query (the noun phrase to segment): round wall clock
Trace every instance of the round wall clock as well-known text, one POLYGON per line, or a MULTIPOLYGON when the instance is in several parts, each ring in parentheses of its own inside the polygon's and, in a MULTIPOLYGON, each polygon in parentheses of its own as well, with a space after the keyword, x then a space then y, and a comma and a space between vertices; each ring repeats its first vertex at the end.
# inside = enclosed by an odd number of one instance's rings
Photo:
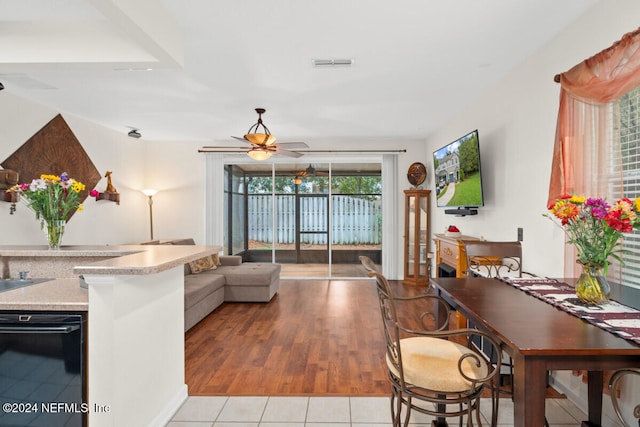
POLYGON ((410 184, 416 187, 420 186, 425 180, 427 175, 427 171, 425 165, 419 162, 414 162, 416 163, 411 164, 408 170, 407 174, 407 178, 410 184))

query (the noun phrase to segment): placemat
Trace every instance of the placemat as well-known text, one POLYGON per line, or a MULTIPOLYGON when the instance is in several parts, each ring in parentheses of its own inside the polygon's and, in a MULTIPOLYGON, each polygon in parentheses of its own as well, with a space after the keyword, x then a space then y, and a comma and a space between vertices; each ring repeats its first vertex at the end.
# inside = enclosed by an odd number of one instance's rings
POLYGON ((576 297, 574 288, 566 283, 554 279, 542 278, 503 278, 501 280, 535 297, 616 335, 640 345, 640 310, 633 308, 612 300, 602 305, 592 305, 584 303, 576 297))

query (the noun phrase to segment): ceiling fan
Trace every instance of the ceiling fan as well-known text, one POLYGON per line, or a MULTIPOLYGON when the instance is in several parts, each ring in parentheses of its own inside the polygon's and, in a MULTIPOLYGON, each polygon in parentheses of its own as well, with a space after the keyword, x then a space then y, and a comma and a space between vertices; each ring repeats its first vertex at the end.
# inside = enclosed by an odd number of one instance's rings
POLYGON ((256 108, 255 110, 258 114, 258 121, 250 127, 247 133, 242 138, 233 136, 233 138, 253 146, 246 154, 254 160, 265 160, 271 157, 273 153, 290 157, 301 157, 303 154, 289 149, 309 148, 307 144, 303 142, 286 142, 275 144, 276 139, 269 130, 263 123, 261 116, 267 111, 263 108, 256 108))
POLYGON ((305 169, 297 172, 295 172, 294 183, 297 184, 301 184, 304 179, 309 176, 310 177, 323 176, 328 176, 328 173, 323 171, 318 171, 312 164, 308 164, 310 165, 305 169))

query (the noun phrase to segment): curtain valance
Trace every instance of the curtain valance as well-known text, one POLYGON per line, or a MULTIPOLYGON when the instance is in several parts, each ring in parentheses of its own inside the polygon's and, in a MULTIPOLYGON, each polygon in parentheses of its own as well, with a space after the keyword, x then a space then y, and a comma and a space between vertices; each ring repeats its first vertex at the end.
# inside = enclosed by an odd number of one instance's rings
POLYGON ((632 89, 640 85, 640 29, 625 35, 610 47, 575 66, 558 77, 561 86, 559 107, 549 191, 548 203, 552 203, 560 196, 571 193, 580 193, 595 197, 605 197, 607 189, 603 187, 606 183, 605 176, 610 175, 611 170, 621 170, 613 164, 618 160, 611 157, 612 144, 616 144, 616 129, 614 125, 618 110, 616 100, 632 89))

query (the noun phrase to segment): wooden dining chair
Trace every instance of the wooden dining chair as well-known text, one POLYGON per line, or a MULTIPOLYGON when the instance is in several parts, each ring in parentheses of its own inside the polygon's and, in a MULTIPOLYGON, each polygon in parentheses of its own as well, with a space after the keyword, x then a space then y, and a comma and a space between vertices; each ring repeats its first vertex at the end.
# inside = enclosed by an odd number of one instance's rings
POLYGON ((386 278, 376 268, 374 264, 368 257, 363 256, 359 258, 371 278, 375 278, 386 346, 386 363, 392 388, 391 399, 391 410, 393 426, 408 425, 413 411, 437 417, 438 425, 444 425, 445 420, 452 417, 459 417, 461 426, 465 417, 467 426, 472 426, 474 417, 480 426, 480 396, 485 386, 499 373, 471 343, 472 337, 480 336, 498 349, 498 342, 490 335, 472 328, 449 330, 448 321, 440 325, 433 316, 435 305, 449 313, 449 306, 442 298, 434 294, 424 293, 414 296, 402 296, 394 295, 386 278), (416 312, 415 324, 408 325, 407 316, 416 312), (398 315, 398 303, 402 304, 402 321, 398 315), (424 405, 425 401, 434 405, 424 405))
POLYGON ((465 275, 469 276, 492 277, 504 278, 511 277, 522 277, 522 251, 521 242, 517 241, 497 242, 499 241, 463 241, 464 248, 467 262, 467 270, 465 275))
POLYGON ((640 402, 632 409, 633 413, 625 419, 625 417, 620 406, 618 399, 620 380, 623 378, 631 375, 640 377, 640 370, 636 369, 622 369, 614 372, 609 381, 610 394, 613 407, 616 414, 621 423, 626 427, 631 427, 632 425, 628 420, 635 418, 639 427, 640 427, 640 402))

